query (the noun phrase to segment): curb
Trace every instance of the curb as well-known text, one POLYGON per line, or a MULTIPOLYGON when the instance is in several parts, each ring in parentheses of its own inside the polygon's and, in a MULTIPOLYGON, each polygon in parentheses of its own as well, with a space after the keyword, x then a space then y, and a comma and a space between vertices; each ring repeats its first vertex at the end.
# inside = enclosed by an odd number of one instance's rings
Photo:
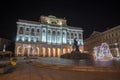
POLYGON ((70 66, 62 65, 48 64, 41 63, 33 61, 31 62, 30 63, 30 64, 36 66, 40 67, 44 68, 42 67, 52 69, 64 70, 77 71, 85 71, 98 72, 120 72, 120 68, 114 67, 101 67, 87 66, 70 66))

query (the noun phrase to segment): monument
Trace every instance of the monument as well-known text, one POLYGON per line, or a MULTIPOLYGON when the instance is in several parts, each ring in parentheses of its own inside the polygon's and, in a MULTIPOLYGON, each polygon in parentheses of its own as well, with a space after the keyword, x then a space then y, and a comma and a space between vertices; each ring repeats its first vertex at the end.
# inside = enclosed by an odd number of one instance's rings
POLYGON ((74 42, 72 48, 72 52, 71 53, 67 53, 63 55, 61 55, 61 58, 74 59, 92 59, 92 55, 85 53, 81 53, 79 49, 78 43, 75 37, 74 42))

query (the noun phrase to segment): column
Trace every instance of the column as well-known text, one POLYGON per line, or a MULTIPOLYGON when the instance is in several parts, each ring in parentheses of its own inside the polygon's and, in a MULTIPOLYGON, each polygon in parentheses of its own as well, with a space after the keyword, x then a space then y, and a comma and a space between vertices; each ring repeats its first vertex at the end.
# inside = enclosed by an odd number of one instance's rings
POLYGON ((71 31, 69 31, 69 42, 71 45, 71 31))
POLYGON ((65 29, 65 42, 67 45, 67 31, 65 29))
POLYGON ((55 32, 55 44, 57 44, 57 29, 55 32))
POLYGON ((52 37, 53 35, 52 34, 53 30, 51 30, 51 40, 50 38, 52 44, 52 37))
POLYGON ((80 40, 79 37, 79 32, 75 33, 77 34, 77 39, 80 40))
POLYGON ((30 53, 30 46, 28 49, 27 55, 28 53, 28 57, 30 53))
POLYGON ((25 25, 23 28, 23 33, 22 40, 25 41, 25 25))
POLYGON ((22 50, 22 54, 24 57, 24 49, 25 49, 23 45, 22 50))
POLYGON ((42 42, 42 28, 40 28, 40 42, 42 42))
POLYGON ((63 45, 62 47, 63 41, 63 32, 61 27, 61 51, 60 51, 62 56, 63 52, 63 47, 62 49, 63 45))
POLYGON ((48 28, 46 28, 46 44, 48 40, 47 40, 48 28))
POLYGON ((43 55, 42 54, 42 51, 41 44, 39 44, 39 56, 43 55))
POLYGON ((31 43, 31 28, 29 26, 29 40, 31 43))

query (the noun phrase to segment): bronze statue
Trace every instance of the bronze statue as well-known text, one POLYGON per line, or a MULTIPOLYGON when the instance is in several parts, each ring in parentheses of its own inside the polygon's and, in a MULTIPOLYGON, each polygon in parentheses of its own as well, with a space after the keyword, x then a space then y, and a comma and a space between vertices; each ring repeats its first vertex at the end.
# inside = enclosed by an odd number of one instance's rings
POLYGON ((79 48, 78 43, 76 39, 75 37, 73 47, 73 51, 79 51, 79 48))

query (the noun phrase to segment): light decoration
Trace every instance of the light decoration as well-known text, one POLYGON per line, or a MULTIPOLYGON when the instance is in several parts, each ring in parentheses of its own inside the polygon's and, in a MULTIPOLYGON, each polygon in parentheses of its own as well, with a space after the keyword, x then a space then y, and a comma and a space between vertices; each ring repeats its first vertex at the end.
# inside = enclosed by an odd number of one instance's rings
POLYGON ((102 46, 94 47, 94 54, 93 54, 95 58, 95 60, 109 60, 113 59, 113 57, 110 51, 109 47, 107 43, 102 43, 101 45, 102 46))

